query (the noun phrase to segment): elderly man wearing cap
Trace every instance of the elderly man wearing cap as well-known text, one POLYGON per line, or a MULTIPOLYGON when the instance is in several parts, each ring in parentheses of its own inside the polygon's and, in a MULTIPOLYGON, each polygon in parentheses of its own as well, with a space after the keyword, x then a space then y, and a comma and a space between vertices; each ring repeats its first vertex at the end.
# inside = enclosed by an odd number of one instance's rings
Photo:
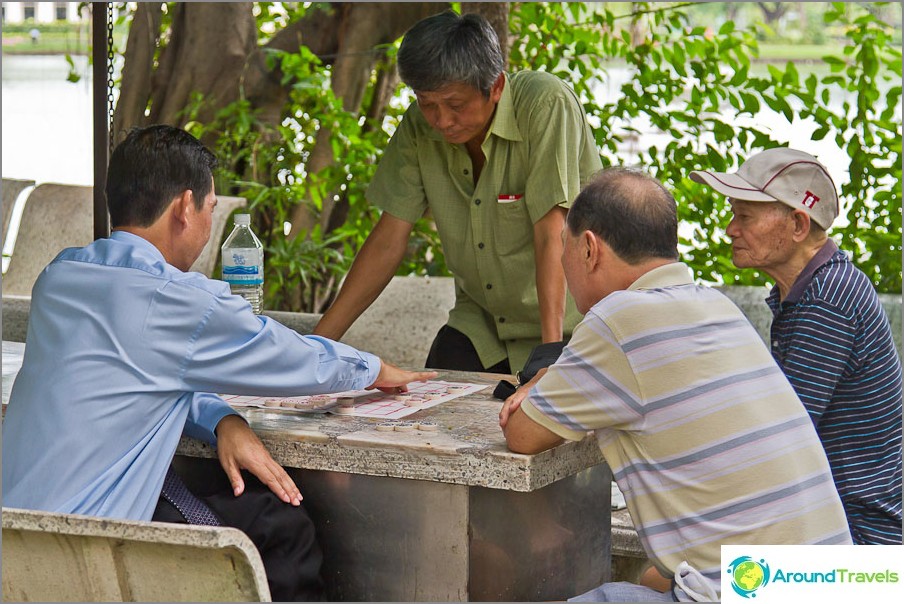
POLYGON ((840 213, 835 184, 823 165, 807 153, 785 148, 773 148, 750 157, 734 174, 695 170, 690 177, 729 197, 733 217, 725 231, 732 241, 732 262, 739 268, 758 268, 776 281, 766 301, 774 315, 771 331, 771 351, 811 416, 827 454, 855 544, 898 544, 902 543, 902 373, 887 317, 869 280, 825 233, 840 213))

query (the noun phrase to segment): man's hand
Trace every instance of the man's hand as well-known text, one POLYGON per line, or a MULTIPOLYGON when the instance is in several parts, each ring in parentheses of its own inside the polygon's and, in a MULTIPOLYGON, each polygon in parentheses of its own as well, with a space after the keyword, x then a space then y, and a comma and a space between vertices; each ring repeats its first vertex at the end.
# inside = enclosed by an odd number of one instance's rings
POLYGON ((534 454, 547 450, 563 442, 562 438, 547 428, 530 419, 520 408, 522 403, 526 398, 531 388, 544 376, 548 368, 543 368, 528 382, 520 387, 514 394, 507 398, 499 414, 500 424, 510 450, 517 453, 534 454))
POLYGON ((439 374, 435 371, 410 371, 401 369, 381 360, 381 368, 376 380, 374 383, 367 387, 367 389, 377 389, 386 393, 403 393, 408 391, 407 384, 413 381, 425 381, 434 378, 439 374))
POLYGON ((243 494, 245 486, 241 473, 242 468, 248 470, 265 484, 283 501, 296 506, 300 505, 302 496, 298 488, 286 472, 271 456, 263 444, 244 419, 237 415, 229 415, 220 420, 216 428, 217 440, 217 451, 220 462, 232 485, 235 496, 243 494))
POLYGON ((506 399, 502 408, 499 414, 499 419, 500 427, 505 429, 509 419, 514 412, 521 406, 521 404, 528 394, 530 389, 535 385, 546 372, 548 368, 542 368, 529 381, 518 388, 515 393, 510 396, 506 399))

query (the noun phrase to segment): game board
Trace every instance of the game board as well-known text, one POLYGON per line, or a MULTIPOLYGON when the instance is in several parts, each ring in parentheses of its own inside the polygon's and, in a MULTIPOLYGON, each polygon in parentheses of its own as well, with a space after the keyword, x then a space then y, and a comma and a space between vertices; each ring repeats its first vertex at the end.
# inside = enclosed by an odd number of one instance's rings
POLYGON ((426 408, 483 390, 487 385, 433 380, 425 382, 414 382, 409 385, 409 392, 402 394, 392 395, 373 390, 357 390, 325 395, 318 395, 291 397, 266 397, 231 395, 221 395, 224 400, 233 407, 256 407, 292 410, 304 413, 324 413, 328 412, 341 415, 386 419, 399 419, 426 408))

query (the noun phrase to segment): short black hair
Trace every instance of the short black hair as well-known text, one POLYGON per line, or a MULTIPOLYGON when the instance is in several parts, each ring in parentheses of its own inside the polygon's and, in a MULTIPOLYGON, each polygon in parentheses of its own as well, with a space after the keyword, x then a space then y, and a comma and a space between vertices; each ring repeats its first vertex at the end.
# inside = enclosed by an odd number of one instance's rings
POLYGON ((113 228, 124 226, 148 227, 156 221, 174 198, 186 190, 192 190, 195 206, 200 209, 212 188, 213 171, 217 165, 217 158, 200 141, 182 129, 167 125, 153 125, 148 127, 132 129, 123 142, 115 148, 110 158, 105 189, 107 204, 113 228))
POLYGON ((610 168, 599 173, 584 187, 569 210, 566 221, 571 234, 576 235, 588 230, 602 239, 624 261, 633 265, 652 258, 678 259, 677 206, 673 197, 659 181, 639 171, 627 168, 610 168))

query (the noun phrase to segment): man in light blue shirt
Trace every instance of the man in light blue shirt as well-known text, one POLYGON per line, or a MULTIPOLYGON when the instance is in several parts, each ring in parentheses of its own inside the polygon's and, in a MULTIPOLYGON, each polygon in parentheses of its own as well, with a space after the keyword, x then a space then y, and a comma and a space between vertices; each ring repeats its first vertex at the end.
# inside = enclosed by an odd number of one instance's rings
MULTIPOLYGON (((373 387, 391 390, 436 374, 399 370, 370 354, 324 338, 301 336, 271 319, 254 315, 245 299, 231 295, 228 285, 187 271, 208 241, 215 202, 212 173, 217 159, 185 131, 165 125, 133 131, 111 156, 106 193, 114 233, 83 248, 65 249, 40 275, 33 290, 24 362, 13 388, 3 426, 3 506, 139 520, 153 519, 165 477, 182 433, 214 443, 231 487, 231 495, 217 505, 248 504, 255 498, 279 498, 293 528, 274 526, 277 539, 297 539, 300 525, 309 526, 299 490, 283 468, 274 461, 247 423, 213 392, 269 396, 304 395, 373 387)), ((273 578, 265 549, 261 549, 274 600, 311 598, 310 582, 318 582, 320 555, 312 534, 298 555, 310 562, 307 577, 273 578)), ((225 524, 231 524, 229 510, 213 509, 225 524)))

